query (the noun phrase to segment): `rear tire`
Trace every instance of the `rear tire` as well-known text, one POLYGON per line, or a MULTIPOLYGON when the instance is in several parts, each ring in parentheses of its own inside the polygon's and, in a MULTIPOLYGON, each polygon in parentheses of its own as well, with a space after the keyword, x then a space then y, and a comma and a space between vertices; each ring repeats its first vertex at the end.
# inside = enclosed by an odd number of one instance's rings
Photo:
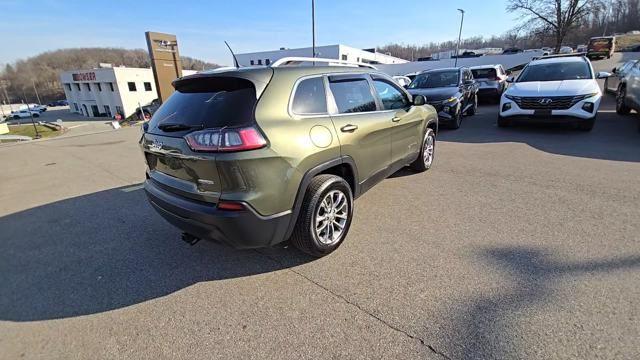
POLYGON ((497 123, 498 127, 507 127, 511 125, 511 120, 501 116, 498 116, 498 118, 497 123))
POLYGON ((413 170, 417 172, 423 172, 428 170, 432 165, 434 160, 436 139, 435 133, 432 128, 427 128, 422 144, 418 158, 410 165, 413 170))
POLYGON ((627 106, 626 105, 625 101, 626 95, 626 87, 620 86, 618 89, 616 97, 616 113, 620 115, 626 115, 630 113, 631 109, 627 106))
POLYGON ((340 246, 347 234, 353 217, 353 196, 349 184, 340 176, 324 174, 314 177, 308 187, 304 197, 302 206, 291 237, 291 243, 299 250, 313 256, 319 257, 324 256, 332 252, 340 246))

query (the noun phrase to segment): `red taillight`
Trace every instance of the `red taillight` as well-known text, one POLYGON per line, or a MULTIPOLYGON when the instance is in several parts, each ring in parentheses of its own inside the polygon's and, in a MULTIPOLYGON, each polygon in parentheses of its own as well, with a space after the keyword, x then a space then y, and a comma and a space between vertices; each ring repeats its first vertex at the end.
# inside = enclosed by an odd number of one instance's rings
POLYGON ((240 151, 257 149, 266 146, 267 141, 257 129, 253 127, 246 127, 244 128, 218 129, 209 129, 190 133, 184 137, 191 149, 195 151, 210 152, 221 152, 240 151))
POLYGON ((237 211, 241 211, 245 209, 244 205, 243 204, 239 202, 227 201, 219 201, 217 206, 219 210, 237 211))

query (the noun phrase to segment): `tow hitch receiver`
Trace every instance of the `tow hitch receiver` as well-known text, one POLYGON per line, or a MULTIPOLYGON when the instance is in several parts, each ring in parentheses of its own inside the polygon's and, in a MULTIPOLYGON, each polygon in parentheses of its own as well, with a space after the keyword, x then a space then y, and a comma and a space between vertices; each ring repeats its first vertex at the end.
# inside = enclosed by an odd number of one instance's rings
POLYGON ((190 234, 185 232, 186 233, 182 233, 181 238, 183 241, 192 246, 194 245, 201 240, 201 239, 190 234))

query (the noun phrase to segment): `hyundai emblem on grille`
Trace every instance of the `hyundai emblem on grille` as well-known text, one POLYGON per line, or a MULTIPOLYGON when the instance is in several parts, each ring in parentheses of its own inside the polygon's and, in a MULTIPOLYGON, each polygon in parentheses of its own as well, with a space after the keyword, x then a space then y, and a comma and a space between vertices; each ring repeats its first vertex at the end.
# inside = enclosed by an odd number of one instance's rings
POLYGON ((539 100, 539 103, 543 105, 548 105, 553 102, 553 100, 549 98, 543 98, 539 100))
POLYGON ((162 149, 163 143, 157 140, 155 140, 150 144, 149 145, 149 149, 152 151, 159 151, 162 149))

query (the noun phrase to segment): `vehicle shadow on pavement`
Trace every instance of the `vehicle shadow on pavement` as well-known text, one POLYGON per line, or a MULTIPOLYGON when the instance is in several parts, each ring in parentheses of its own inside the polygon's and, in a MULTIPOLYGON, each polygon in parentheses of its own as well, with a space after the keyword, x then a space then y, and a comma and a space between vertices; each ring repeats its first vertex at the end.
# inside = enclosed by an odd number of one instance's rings
POLYGON ((564 125, 522 124, 516 124, 506 128, 497 128, 497 106, 493 105, 480 106, 479 115, 465 118, 460 129, 454 130, 442 129, 438 135, 438 141, 469 143, 502 143, 507 142, 524 143, 539 150, 555 154, 596 159, 636 162, 640 162, 640 135, 638 128, 640 121, 640 114, 633 113, 627 116, 620 116, 615 113, 615 104, 612 96, 606 95, 600 109, 594 129, 590 132, 584 132, 564 125))
POLYGON ((180 240, 180 231, 165 222, 148 204, 143 190, 128 191, 122 187, 56 202, 5 216, 0 219, 0 320, 17 321, 32 321, 65 318, 98 313, 126 307, 167 295, 199 282, 236 278, 271 272, 314 260, 294 249, 282 247, 257 251, 251 250, 235 250, 227 246, 206 241, 190 246, 180 240))
POLYGON ((511 280, 503 291, 490 291, 491 295, 485 295, 475 298, 464 304, 461 309, 457 309, 451 332, 455 338, 445 340, 450 344, 449 354, 445 351, 451 358, 470 358, 477 359, 500 358, 522 358, 527 356, 518 353, 515 342, 519 336, 515 333, 513 319, 529 308, 533 308, 553 302, 554 293, 560 291, 558 282, 567 277, 576 277, 633 269, 640 269, 640 256, 638 255, 582 262, 566 262, 538 249, 523 247, 497 247, 483 250, 479 255, 488 263, 507 273, 511 280), (513 341, 508 338, 513 337, 513 341))

